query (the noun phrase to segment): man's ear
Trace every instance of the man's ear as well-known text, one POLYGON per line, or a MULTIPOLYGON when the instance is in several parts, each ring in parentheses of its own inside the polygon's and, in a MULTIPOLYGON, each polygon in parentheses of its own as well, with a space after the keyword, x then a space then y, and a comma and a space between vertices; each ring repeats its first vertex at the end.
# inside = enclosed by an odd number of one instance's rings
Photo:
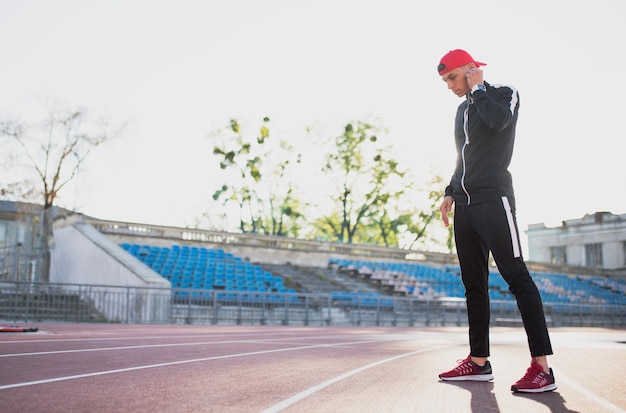
POLYGON ((466 77, 468 73, 471 69, 476 67, 477 66, 473 63, 469 63, 464 66, 464 70, 463 72, 466 77))

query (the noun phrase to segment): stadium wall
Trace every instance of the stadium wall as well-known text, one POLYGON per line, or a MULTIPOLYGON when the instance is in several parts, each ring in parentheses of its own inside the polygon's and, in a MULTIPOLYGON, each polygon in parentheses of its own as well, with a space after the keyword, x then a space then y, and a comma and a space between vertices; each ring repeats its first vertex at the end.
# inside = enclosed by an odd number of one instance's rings
POLYGON ((52 259, 50 281, 58 283, 83 283, 87 280, 96 284, 123 286, 152 287, 171 288, 170 283, 161 276, 145 265, 130 256, 117 245, 90 225, 82 223, 75 223, 72 225, 55 229, 54 234, 54 243, 52 247, 52 259))

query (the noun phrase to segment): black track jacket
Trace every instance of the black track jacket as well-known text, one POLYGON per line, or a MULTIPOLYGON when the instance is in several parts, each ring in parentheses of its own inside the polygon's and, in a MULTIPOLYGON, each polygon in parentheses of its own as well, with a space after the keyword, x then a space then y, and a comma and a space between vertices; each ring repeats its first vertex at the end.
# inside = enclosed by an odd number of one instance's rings
POLYGON ((511 175, 508 169, 513 153, 516 123, 518 118, 519 98, 517 91, 513 88, 508 86, 491 85, 485 82, 486 91, 479 90, 468 94, 466 100, 458 107, 455 120, 455 138, 457 153, 456 167, 450 183, 445 190, 445 196, 452 195, 457 206, 469 205, 504 196, 508 197, 514 203, 514 194, 511 175))

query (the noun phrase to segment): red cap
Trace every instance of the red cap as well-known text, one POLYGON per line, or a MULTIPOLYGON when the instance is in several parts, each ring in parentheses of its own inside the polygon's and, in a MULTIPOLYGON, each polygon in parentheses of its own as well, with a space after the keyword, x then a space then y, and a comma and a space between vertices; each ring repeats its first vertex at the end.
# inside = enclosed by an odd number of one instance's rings
POLYGON ((452 50, 442 57, 439 64, 437 68, 439 75, 443 75, 442 76, 452 70, 470 63, 474 63, 478 67, 487 65, 485 63, 479 62, 474 60, 469 53, 460 49, 456 49, 452 50))

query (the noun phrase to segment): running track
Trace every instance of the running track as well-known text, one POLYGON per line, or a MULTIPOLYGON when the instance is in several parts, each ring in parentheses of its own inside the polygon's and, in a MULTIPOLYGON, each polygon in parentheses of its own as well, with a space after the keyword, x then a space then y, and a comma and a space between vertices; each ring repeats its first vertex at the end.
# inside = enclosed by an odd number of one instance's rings
POLYGON ((467 328, 404 328, 135 325, 42 323, 22 327, 37 327, 40 331, 25 333, 0 333, 0 412, 90 412, 295 412, 302 413, 347 412, 351 413, 386 412, 533 412, 626 412, 626 330, 552 328, 551 333, 555 354, 551 359, 558 385, 556 392, 530 395, 511 394, 509 388, 524 372, 529 362, 524 332, 518 328, 493 328, 491 339, 495 381, 487 383, 462 382, 454 384, 438 381, 438 373, 453 367, 457 359, 467 356, 467 328))

